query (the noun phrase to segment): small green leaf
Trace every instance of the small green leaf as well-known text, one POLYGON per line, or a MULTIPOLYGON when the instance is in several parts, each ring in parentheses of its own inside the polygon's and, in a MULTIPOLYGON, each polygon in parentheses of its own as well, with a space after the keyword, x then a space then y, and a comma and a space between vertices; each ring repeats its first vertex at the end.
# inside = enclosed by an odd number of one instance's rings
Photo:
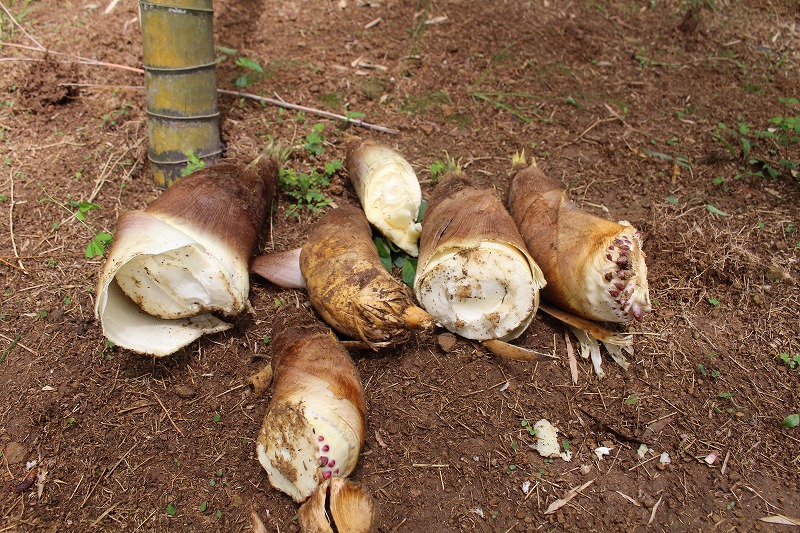
POLYGON ((800 425, 800 414, 794 413, 787 416, 782 422, 782 426, 788 428, 794 428, 800 425))
POLYGON ((112 241, 113 237, 110 233, 104 232, 99 232, 85 249, 85 258, 91 258, 105 254, 106 249, 110 242, 112 241))
POLYGON ((409 286, 409 287, 413 287, 417 266, 417 258, 408 257, 404 263, 402 267, 402 278, 405 284, 409 286))
POLYGON ((713 214, 721 216, 730 216, 730 214, 723 211, 710 204, 706 204, 705 207, 707 211, 713 214))
POLYGON ((230 55, 234 55, 238 53, 238 50, 219 45, 216 45, 215 48, 217 51, 223 54, 230 55))
POLYGON ((269 344, 270 340, 270 337, 265 335, 263 338, 264 345, 265 344, 269 344))
POLYGON ((707 300, 709 304, 715 307, 719 305, 719 300, 713 297, 709 297, 707 300))
POLYGON ((675 205, 679 205, 679 203, 678 199, 674 196, 670 196, 665 199, 668 203, 675 205))
POLYGON ((423 200, 420 205, 419 211, 416 222, 417 222, 421 223, 423 219, 428 205, 427 201, 423 200))
POLYGON ((342 160, 337 160, 331 161, 325 164, 325 173, 327 176, 331 176, 339 170, 343 168, 342 160))
POLYGON ((387 271, 391 271, 392 263, 391 254, 387 246, 385 241, 380 237, 374 237, 374 243, 378 252, 379 257, 383 265, 387 270, 387 271))
POLYGON ((570 449, 570 442, 567 440, 565 438, 562 442, 562 446, 565 452, 568 452, 570 449))
POLYGON ((749 140, 743 137, 739 140, 741 140, 742 150, 742 155, 743 159, 747 159, 748 158, 751 151, 751 144, 749 140))
POLYGON ((169 503, 167 506, 166 511, 169 516, 175 516, 177 511, 175 507, 174 507, 172 503, 169 503))
POLYGON ((215 512, 217 518, 220 519, 222 518, 222 512, 221 510, 217 510, 216 513, 215 512))
POLYGON ((705 376, 707 375, 707 372, 703 364, 702 363, 698 363, 698 368, 702 375, 705 376))
POLYGON ((236 61, 236 65, 242 67, 247 68, 256 72, 260 73, 264 72, 262 67, 255 61, 251 59, 244 57, 239 57, 236 61))
POLYGON ((731 398, 735 396, 735 393, 729 392, 721 392, 717 394, 717 397, 722 398, 731 398))
POLYGON ((635 405, 638 401, 638 397, 634 394, 630 394, 623 402, 627 405, 635 405))
POLYGON ((672 161, 673 157, 664 153, 656 151, 646 150, 644 150, 644 153, 649 156, 664 160, 665 161, 672 161))
POLYGON ((199 507, 200 512, 205 512, 207 509, 207 505, 208 505, 206 501, 205 501, 201 503, 199 507))
POLYGON ((366 114, 361 112, 355 111, 351 111, 346 113, 346 118, 350 120, 358 120, 362 119, 366 117, 366 114))
POLYGON ((221 415, 217 412, 216 412, 213 417, 213 421, 216 423, 220 422, 221 418, 221 415))
POLYGON ((567 96, 566 101, 566 103, 575 107, 579 109, 585 109, 582 105, 577 102, 576 102, 574 98, 570 96, 567 96))

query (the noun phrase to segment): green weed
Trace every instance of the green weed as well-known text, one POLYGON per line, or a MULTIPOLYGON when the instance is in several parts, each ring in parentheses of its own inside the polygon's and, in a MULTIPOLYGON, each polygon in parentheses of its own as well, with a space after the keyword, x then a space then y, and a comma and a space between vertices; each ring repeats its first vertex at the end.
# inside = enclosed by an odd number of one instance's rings
MULTIPOLYGON (((234 80, 235 87, 243 88, 247 87, 259 79, 264 74, 264 70, 258 62, 245 56, 238 56, 235 60, 235 65, 240 67, 240 72, 234 80)), ((230 57, 234 57, 239 54, 238 50, 218 45, 215 48, 217 52, 217 64, 224 62, 230 57)))
POLYGON ((789 415, 782 421, 782 426, 788 428, 794 428, 800 425, 800 414, 794 413, 789 415))
POLYGON ((200 159, 193 151, 189 151, 186 155, 187 158, 187 162, 185 167, 181 169, 181 176, 185 177, 189 175, 198 170, 205 168, 206 165, 204 160, 200 159))
MULTIPOLYGON (((792 148, 800 143, 800 115, 791 113, 786 116, 777 115, 769 119, 766 128, 762 129, 755 128, 739 115, 735 127, 731 127, 721 121, 711 133, 713 139, 723 145, 726 150, 746 165, 735 178, 740 178, 746 175, 776 179, 782 174, 787 174, 797 178, 800 172, 800 159, 787 155, 787 149, 792 148)), ((795 109, 798 105, 797 98, 780 98, 779 100, 787 109, 795 109)))
POLYGON ((375 236, 373 240, 383 265, 390 272, 393 265, 401 269, 401 276, 405 284, 412 288, 416 272, 417 264, 417 258, 410 256, 405 252, 396 247, 392 241, 382 236, 375 236))
POLYGON ((325 152, 324 144, 325 138, 322 134, 324 130, 324 125, 320 124, 316 124, 312 126, 311 131, 306 137, 302 148, 307 151, 312 158, 317 158, 325 152))
POLYGON ((103 115, 102 119, 104 126, 113 129, 122 123, 124 118, 128 115, 132 105, 128 103, 123 103, 121 107, 103 115))
POLYGON ((300 173, 288 168, 282 168, 279 173, 279 181, 284 191, 292 200, 286 211, 287 216, 292 215, 299 217, 303 208, 315 213, 332 202, 321 190, 330 185, 331 178, 344 167, 339 159, 326 163, 322 173, 315 168, 309 173, 300 173))
POLYGON ((786 366, 791 369, 795 369, 800 368, 800 353, 792 355, 786 352, 783 352, 779 354, 780 361, 786 366))
POLYGON ((529 436, 534 437, 537 435, 537 431, 529 421, 525 419, 522 419, 520 423, 523 428, 528 432, 529 436))

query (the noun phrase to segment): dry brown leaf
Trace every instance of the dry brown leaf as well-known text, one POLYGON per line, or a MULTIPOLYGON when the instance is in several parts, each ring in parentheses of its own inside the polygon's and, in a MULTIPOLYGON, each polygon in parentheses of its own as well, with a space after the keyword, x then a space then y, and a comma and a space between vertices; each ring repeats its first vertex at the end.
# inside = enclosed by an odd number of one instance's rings
POLYGON ((565 329, 564 334, 567 350, 568 359, 572 382, 573 385, 577 385, 578 381, 578 373, 577 360, 575 356, 574 350, 567 331, 565 329))
POLYGON ((772 515, 759 518, 760 521, 768 523, 784 525, 800 526, 800 518, 793 518, 787 517, 783 515, 772 515))
POLYGON ((552 503, 550 505, 547 509, 544 514, 550 514, 554 513, 559 509, 568 503, 583 490, 591 485, 597 478, 590 480, 578 487, 570 489, 564 498, 558 499, 552 503))
POLYGON ((254 397, 259 397, 266 393, 269 388, 272 381, 273 370, 271 364, 269 364, 258 372, 252 375, 248 379, 248 383, 251 387, 253 391, 254 397))
POLYGON ((263 522, 260 518, 257 512, 256 512, 254 508, 251 512, 251 525, 253 533, 267 533, 267 529, 263 522))

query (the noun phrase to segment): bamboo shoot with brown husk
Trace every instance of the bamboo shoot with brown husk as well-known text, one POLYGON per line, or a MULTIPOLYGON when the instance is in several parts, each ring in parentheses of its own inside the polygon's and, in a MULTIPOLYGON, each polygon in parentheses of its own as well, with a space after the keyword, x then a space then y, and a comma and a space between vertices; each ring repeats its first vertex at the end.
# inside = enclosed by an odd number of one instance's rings
POLYGON ((347 170, 369 222, 401 249, 415 258, 419 254, 418 243, 421 227, 417 220, 421 203, 421 190, 415 173, 410 164, 397 152, 386 146, 369 140, 354 137, 347 141, 347 170))
POLYGON ((329 212, 319 221, 300 252, 300 267, 311 303, 324 320, 337 331, 352 338, 360 339, 374 348, 402 344, 410 338, 410 329, 432 330, 435 324, 431 316, 415 305, 411 291, 403 283, 393 277, 383 266, 371 238, 371 230, 362 210, 352 206, 343 206, 329 212))
POLYGON ((338 342, 329 330, 303 310, 288 310, 278 315, 273 326, 273 395, 257 441, 258 459, 267 472, 271 484, 298 502, 305 501, 320 483, 332 477, 347 477, 355 467, 363 440, 366 423, 366 408, 363 388, 356 369, 348 353, 338 342))
POLYGON ((228 329, 230 325, 212 314, 236 315, 245 308, 249 290, 248 263, 260 231, 266 208, 274 196, 277 164, 263 157, 246 166, 224 162, 197 172, 168 189, 144 211, 124 212, 119 218, 114 244, 99 278, 95 314, 101 321, 104 335, 117 345, 138 352, 158 356, 169 355, 203 335, 228 329))
POLYGON ((458 168, 444 176, 429 201, 423 223, 418 266, 414 283, 415 294, 421 305, 447 329, 464 337, 477 340, 499 339, 504 341, 514 339, 522 333, 532 320, 538 306, 539 290, 546 284, 539 268, 527 252, 523 241, 513 221, 495 191, 461 174, 458 168))
POLYGON ((544 174, 533 162, 529 167, 523 155, 514 157, 513 166, 515 173, 511 180, 508 198, 509 209, 523 236, 529 252, 541 267, 548 285, 542 291, 542 299, 559 309, 553 312, 560 319, 568 322, 578 335, 584 354, 590 351, 596 372, 601 376, 599 348, 595 338, 604 342, 621 366, 628 367, 619 347, 623 346, 630 352, 630 336, 615 335, 600 327, 592 328, 570 319, 569 314, 588 320, 622 323, 640 319, 651 309, 644 252, 642 250, 641 233, 627 222, 612 222, 582 211, 570 201, 562 185, 544 174))

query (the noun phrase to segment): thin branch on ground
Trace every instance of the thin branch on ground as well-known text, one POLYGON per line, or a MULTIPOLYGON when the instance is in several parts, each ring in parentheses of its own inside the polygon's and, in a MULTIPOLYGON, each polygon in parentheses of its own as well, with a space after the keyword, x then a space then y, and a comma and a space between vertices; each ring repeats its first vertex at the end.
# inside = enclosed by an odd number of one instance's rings
POLYGON ((9 226, 10 238, 14 255, 16 257, 20 270, 27 275, 24 265, 21 261, 15 241, 13 219, 13 214, 15 202, 14 195, 14 172, 12 168, 10 172, 10 197, 9 220, 9 226))
POLYGON ((353 119, 345 116, 317 109, 289 103, 282 100, 278 100, 259 96, 253 94, 227 90, 222 89, 218 89, 218 93, 257 101, 288 109, 309 113, 328 118, 341 120, 360 127, 394 135, 399 134, 399 130, 369 123, 357 119, 353 119))
MULTIPOLYGON (((315 108, 289 103, 282 99, 275 99, 264 97, 250 93, 246 93, 223 89, 216 89, 219 94, 252 100, 295 111, 300 111, 311 114, 333 119, 340 120, 359 127, 393 135, 400 134, 399 130, 366 122, 359 119, 350 118, 344 115, 329 112, 315 108)), ((144 90, 144 86, 120 86, 80 83, 62 83, 58 86, 86 88, 111 89, 144 90)))

